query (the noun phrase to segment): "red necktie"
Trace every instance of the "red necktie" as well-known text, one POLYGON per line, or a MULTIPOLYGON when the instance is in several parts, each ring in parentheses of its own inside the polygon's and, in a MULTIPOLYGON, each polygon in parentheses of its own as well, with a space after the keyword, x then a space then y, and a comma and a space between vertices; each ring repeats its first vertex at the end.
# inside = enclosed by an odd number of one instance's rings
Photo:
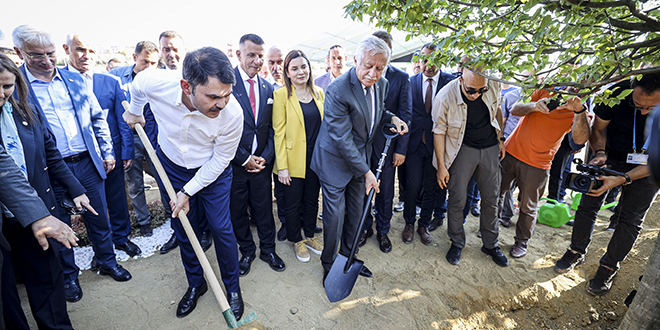
MULTIPOLYGON (((433 89, 432 85, 433 79, 431 78, 427 78, 428 86, 425 95, 425 106, 426 114, 427 112, 428 114, 432 107, 433 89)), ((422 141, 426 145, 425 132, 423 132, 422 141)))
POLYGON ((250 84, 249 98, 250 104, 252 108, 253 114, 255 117, 256 120, 256 98, 254 90, 254 85, 255 81, 252 79, 248 79, 248 81, 250 84))

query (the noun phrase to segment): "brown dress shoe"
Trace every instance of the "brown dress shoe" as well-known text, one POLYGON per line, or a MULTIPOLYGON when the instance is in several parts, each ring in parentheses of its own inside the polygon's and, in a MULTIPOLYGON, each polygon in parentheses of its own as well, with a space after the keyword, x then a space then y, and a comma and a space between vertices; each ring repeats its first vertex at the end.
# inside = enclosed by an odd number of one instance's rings
POLYGON ((419 226, 417 230, 418 235, 419 234, 421 241, 424 245, 430 245, 432 242, 432 237, 429 232, 428 227, 420 226, 419 226))
POLYGON ((527 253, 527 244, 522 242, 515 242, 515 243, 511 250, 511 256, 515 258, 519 258, 524 257, 527 253))
POLYGON ((404 243, 409 244, 412 242, 413 238, 414 224, 406 224, 404 229, 402 233, 402 239, 404 243))

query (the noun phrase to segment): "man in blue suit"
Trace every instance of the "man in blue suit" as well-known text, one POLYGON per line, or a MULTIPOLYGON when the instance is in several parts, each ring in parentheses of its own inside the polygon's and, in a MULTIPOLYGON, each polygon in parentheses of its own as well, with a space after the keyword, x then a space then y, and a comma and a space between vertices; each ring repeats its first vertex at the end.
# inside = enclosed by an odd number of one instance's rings
POLYGON ((131 257, 138 255, 142 252, 137 245, 130 241, 128 237, 131 232, 131 223, 125 189, 124 171, 132 166, 134 157, 133 144, 133 132, 121 117, 124 111, 121 102, 127 100, 117 77, 104 73, 95 73, 94 68, 96 57, 95 50, 89 45, 87 41, 76 34, 69 34, 63 48, 69 56, 69 65, 62 69, 80 73, 85 81, 93 88, 93 92, 99 103, 107 120, 113 143, 114 156, 116 160, 123 160, 112 171, 108 172, 105 182, 105 189, 107 205, 109 205, 108 214, 113 234, 112 238, 116 248, 125 252, 131 257))
MULTIPOLYGON (((390 146, 380 178, 380 191, 375 198, 375 212, 377 236, 379 247, 382 252, 387 253, 391 251, 392 245, 388 236, 393 208, 395 169, 404 163, 408 146, 408 133, 395 140, 390 146)), ((385 77, 389 83, 387 96, 385 100, 385 108, 407 123, 411 121, 412 103, 410 85, 408 74, 390 64, 386 70, 385 77)), ((384 134, 380 131, 375 134, 373 145, 373 150, 371 162, 371 170, 375 173, 386 141, 384 134)), ((373 218, 370 211, 367 216, 363 230, 360 237, 359 246, 366 244, 367 238, 373 235, 373 218)), ((380 30, 372 34, 386 42, 390 49, 392 49, 392 36, 385 31, 380 30)))
MULTIPOLYGON (((132 132, 133 140, 133 162, 132 166, 125 170, 125 179, 128 184, 128 192, 134 210, 141 235, 147 237, 152 236, 151 216, 147 206, 144 185, 144 162, 149 161, 142 142, 136 132, 132 132)), ((159 54, 157 46, 153 43, 149 41, 141 41, 136 45, 133 57, 135 64, 127 66, 111 69, 110 73, 120 78, 123 89, 126 95, 126 99, 130 102, 130 86, 135 76, 140 72, 148 68, 155 68, 158 62, 159 54)))
MULTIPOLYGON (((21 25, 13 31, 14 47, 25 64, 20 68, 30 87, 29 101, 38 107, 38 111, 44 115, 57 142, 57 146, 66 164, 86 190, 92 207, 99 212, 98 216, 86 211, 83 217, 102 275, 109 275, 118 281, 127 281, 131 279, 131 274, 117 263, 113 247, 111 230, 107 216, 104 182, 107 173, 114 169, 115 163, 110 132, 104 114, 91 90, 80 75, 66 70, 59 70, 55 67, 56 59, 55 45, 50 35, 45 32, 34 29, 26 25, 21 25)), ((60 256, 65 278, 65 294, 68 301, 72 302, 79 301, 83 296, 78 280, 79 269, 75 264, 73 250, 62 249, 60 256)), ((60 219, 70 225, 70 216, 61 206, 61 202, 66 196, 66 190, 55 181, 52 186, 58 200, 60 219)))
MULTIPOLYGON (((440 71, 436 66, 428 65, 428 59, 421 59, 420 67, 422 71, 410 78, 412 97, 412 122, 406 162, 406 186, 404 208, 404 217, 406 224, 402 233, 402 240, 407 244, 413 241, 416 218, 416 200, 423 187, 424 193, 417 232, 423 244, 428 245, 432 243, 429 227, 432 226, 431 218, 437 199, 441 199, 440 203, 444 204, 444 200, 446 196, 446 189, 439 190, 439 186, 436 180, 436 171, 433 165, 434 140, 433 139, 431 109, 433 100, 438 91, 450 81, 454 79, 454 75, 440 71)), ((430 43, 423 46, 420 52, 422 56, 432 54, 436 49, 435 45, 430 43)))
POLYGON ((346 52, 344 48, 340 45, 334 45, 330 47, 326 60, 327 64, 330 68, 330 70, 324 74, 314 80, 315 85, 323 89, 325 92, 330 84, 332 82, 338 77, 343 74, 345 70, 344 65, 347 60, 346 52))
POLYGON ((272 213, 272 199, 271 170, 274 159, 274 132, 272 126, 273 86, 258 75, 264 63, 265 52, 262 38, 254 34, 247 34, 241 37, 236 54, 240 63, 234 70, 236 81, 232 93, 241 105, 244 115, 244 124, 242 136, 236 155, 232 162, 234 176, 231 189, 230 208, 233 227, 242 256, 239 263, 239 275, 244 276, 249 273, 252 261, 256 258, 256 248, 249 225, 247 209, 249 201, 251 208, 251 214, 257 225, 257 230, 260 242, 260 259, 268 263, 274 271, 284 271, 285 264, 275 251, 275 226, 272 213))

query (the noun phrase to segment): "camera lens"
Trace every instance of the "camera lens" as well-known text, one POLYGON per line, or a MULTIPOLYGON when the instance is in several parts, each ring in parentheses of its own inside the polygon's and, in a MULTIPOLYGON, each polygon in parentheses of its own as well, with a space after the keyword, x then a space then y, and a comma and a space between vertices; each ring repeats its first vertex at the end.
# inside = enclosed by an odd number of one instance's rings
POLYGON ((574 186, 579 188, 588 189, 591 183, 591 180, 588 178, 584 176, 580 175, 581 176, 576 176, 574 182, 574 186))

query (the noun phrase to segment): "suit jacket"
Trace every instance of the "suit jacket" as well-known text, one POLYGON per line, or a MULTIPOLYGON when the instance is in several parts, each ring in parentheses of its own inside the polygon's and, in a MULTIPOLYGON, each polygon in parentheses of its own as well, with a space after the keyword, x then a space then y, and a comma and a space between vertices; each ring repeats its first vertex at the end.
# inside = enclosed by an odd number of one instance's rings
POLYGON ((326 92, 326 97, 324 105, 324 116, 312 159, 311 168, 319 177, 322 182, 338 187, 344 187, 355 177, 363 176, 370 170, 369 161, 371 157, 373 137, 379 132, 381 124, 390 122, 393 114, 385 109, 384 104, 389 82, 383 77, 372 86, 374 94, 374 125, 371 137, 369 131, 371 124, 371 114, 368 108, 362 85, 358 79, 354 67, 350 71, 335 79, 326 92))
POLYGON ((130 86, 133 80, 132 72, 135 64, 127 66, 112 68, 109 73, 119 78, 121 83, 121 87, 125 94, 126 99, 130 104, 130 86))
MULTIPOLYGON (((408 153, 416 151, 422 141, 422 137, 425 132, 427 151, 432 155, 434 151, 433 138, 433 121, 431 115, 432 111, 426 112, 425 105, 424 94, 422 90, 422 84, 426 78, 421 72, 409 78, 412 94, 412 121, 410 129, 408 149, 408 153)), ((435 96, 447 83, 456 78, 455 75, 440 71, 439 80, 434 93, 435 96)))
MULTIPOLYGON (((292 85, 292 94, 288 97, 288 90, 284 87, 277 90, 273 93, 274 98, 273 111, 274 142, 276 158, 273 171, 276 175, 278 170, 284 169, 288 169, 291 177, 302 178, 306 178, 307 156, 307 139, 305 125, 305 121, 300 104, 295 91, 295 87, 292 85)), ((323 119, 323 109, 324 95, 322 89, 317 87, 317 91, 321 97, 313 99, 320 113, 321 119, 323 119)))
MULTIPOLYGON (((124 90, 122 90, 119 79, 109 74, 101 72, 93 74, 93 91, 106 118, 110 131, 113 144, 121 144, 121 155, 117 155, 123 160, 134 159, 133 132, 122 117, 124 110, 121 102, 127 99, 124 90)), ((63 70, 69 70, 67 65, 63 70)))
MULTIPOLYGON (((387 96, 385 100, 385 109, 391 112, 409 125, 411 125, 412 109, 412 98, 408 74, 390 64, 388 67, 385 77, 389 83, 387 96)), ((408 149, 408 143, 410 134, 404 134, 392 142, 388 154, 389 158, 394 152, 406 156, 408 149)), ((381 131, 374 137, 373 148, 376 152, 381 152, 384 148, 386 140, 385 136, 381 131)))
POLYGON ((330 84, 333 80, 332 79, 332 75, 331 71, 329 71, 324 74, 316 78, 314 82, 315 85, 321 88, 325 91, 327 91, 327 89, 330 84))
MULTIPOLYGON (((3 145, 0 143, 0 186, 3 187, 0 191, 0 202, 6 206, 13 214, 15 218, 22 226, 26 227, 35 221, 50 215, 49 211, 46 207, 33 188, 29 184, 24 175, 12 158, 6 151, 3 145)), ((10 246, 2 234, 2 222, 5 215, 0 215, 0 244, 5 250, 10 250, 10 246)), ((0 266, 2 259, 0 256, 0 266)))
MULTIPOLYGON (((100 176, 105 179, 106 175, 102 160, 114 160, 112 140, 107 121, 101 108, 95 96, 90 91, 90 90, 80 74, 56 68, 59 72, 68 90, 76 115, 77 120, 86 146, 92 159, 96 169, 100 176)), ((43 110, 31 86, 28 81, 29 93, 27 101, 36 106, 39 112, 43 117, 43 110)), ((26 82, 27 78, 25 64, 20 67, 26 82)))
POLYGON ((267 164, 272 164, 274 157, 274 134, 272 126, 272 107, 273 89, 272 85, 258 75, 256 75, 259 93, 258 120, 255 124, 255 118, 250 103, 249 96, 242 81, 238 66, 234 70, 236 79, 236 83, 233 87, 232 93, 241 105, 244 115, 244 124, 242 136, 235 157, 233 161, 235 165, 242 166, 252 154, 252 146, 256 134, 258 146, 253 155, 262 157, 266 160, 267 164))

